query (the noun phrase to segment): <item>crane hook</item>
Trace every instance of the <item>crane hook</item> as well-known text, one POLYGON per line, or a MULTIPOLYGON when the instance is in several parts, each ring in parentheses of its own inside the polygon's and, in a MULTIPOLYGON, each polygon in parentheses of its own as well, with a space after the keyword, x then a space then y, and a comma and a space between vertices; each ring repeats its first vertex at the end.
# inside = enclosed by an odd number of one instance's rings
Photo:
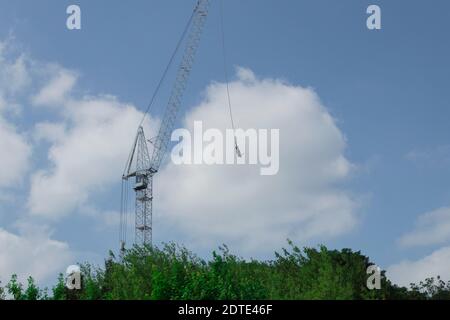
POLYGON ((236 135, 234 139, 235 141, 235 149, 236 155, 240 158, 242 158, 243 154, 242 156, 241 150, 240 150, 238 145, 237 142, 236 135))

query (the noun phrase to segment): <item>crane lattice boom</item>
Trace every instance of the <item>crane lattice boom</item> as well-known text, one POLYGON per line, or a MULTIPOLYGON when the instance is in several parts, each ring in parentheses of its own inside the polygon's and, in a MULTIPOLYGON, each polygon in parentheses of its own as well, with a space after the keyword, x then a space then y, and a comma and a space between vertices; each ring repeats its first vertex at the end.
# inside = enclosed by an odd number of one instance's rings
POLYGON ((154 143, 154 148, 151 163, 153 170, 158 171, 168 146, 170 138, 178 113, 181 104, 181 100, 186 88, 189 75, 192 69, 195 55, 199 45, 202 32, 207 18, 209 6, 209 0, 199 0, 195 10, 195 15, 192 24, 192 28, 188 38, 186 47, 180 67, 179 67, 175 83, 173 87, 172 91, 159 132, 154 143))

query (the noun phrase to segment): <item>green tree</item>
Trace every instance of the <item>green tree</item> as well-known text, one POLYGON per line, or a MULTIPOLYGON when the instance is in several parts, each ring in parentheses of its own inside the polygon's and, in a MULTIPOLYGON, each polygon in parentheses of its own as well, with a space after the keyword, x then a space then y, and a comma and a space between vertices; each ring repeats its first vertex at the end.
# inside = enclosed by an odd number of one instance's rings
POLYGON ((33 278, 31 276, 27 279, 28 285, 24 293, 22 298, 25 300, 39 300, 41 295, 40 289, 37 287, 35 282, 33 278))
MULTIPOLYGON (((305 248, 302 250, 289 241, 290 250, 284 249, 282 253, 276 253, 276 261, 274 262, 275 280, 274 286, 275 290, 272 290, 272 298, 277 299, 381 299, 385 298, 386 291, 382 290, 370 291, 366 285, 368 275, 366 273, 367 268, 372 264, 367 257, 358 252, 354 252, 349 249, 344 249, 340 251, 334 250, 330 251, 324 246, 320 246, 319 249, 313 248, 305 248)), ((387 282, 383 278, 382 288, 386 286, 387 282)))
POLYGON ((66 292, 66 288, 63 274, 61 272, 58 277, 57 284, 52 288, 53 298, 55 300, 66 300, 67 298, 66 292))
POLYGON ((23 292, 23 287, 21 283, 19 282, 16 274, 13 274, 10 281, 9 282, 6 287, 8 292, 13 298, 15 300, 23 300, 24 297, 23 292))

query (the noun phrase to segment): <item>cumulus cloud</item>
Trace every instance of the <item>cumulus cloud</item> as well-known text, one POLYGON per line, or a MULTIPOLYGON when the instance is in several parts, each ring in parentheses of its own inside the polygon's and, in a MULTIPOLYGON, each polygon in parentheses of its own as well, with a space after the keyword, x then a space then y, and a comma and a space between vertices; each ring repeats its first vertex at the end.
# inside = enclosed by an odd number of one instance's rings
POLYGON ((24 180, 24 174, 28 171, 27 168, 28 163, 31 152, 31 148, 28 144, 23 136, 17 132, 13 125, 9 124, 0 116, 0 150, 3 150, 2 155, 0 157, 0 169, 0 187, 16 187, 24 180))
POLYGON ((31 71, 27 57, 23 54, 17 54, 12 45, 10 40, 5 41, 0 41, 0 116, 7 113, 18 114, 21 108, 16 99, 28 88, 32 81, 31 71))
MULTIPOLYGON (((395 264, 388 268, 388 276, 396 283, 407 287, 411 283, 417 283, 427 278, 440 276, 444 280, 450 280, 450 246, 445 246, 436 250, 429 255, 416 261, 406 260, 399 263, 395 264)), ((423 214, 418 217, 413 230, 403 235, 398 241, 401 246, 408 247, 428 246, 442 244, 448 244, 450 241, 450 207, 443 207, 423 214)))
POLYGON ((88 216, 95 219, 100 223, 95 227, 99 230, 104 230, 109 228, 113 228, 116 230, 120 223, 120 212, 118 211, 104 210, 100 210, 97 208, 90 206, 86 206, 82 208, 81 207, 80 211, 83 215, 88 216))
POLYGON ((42 88, 38 94, 32 98, 32 104, 40 106, 57 106, 63 103, 72 89, 76 83, 77 79, 77 74, 73 72, 63 69, 59 69, 56 74, 46 86, 42 88))
POLYGON ((0 86, 2 91, 4 95, 11 95, 16 94, 20 91, 24 89, 31 81, 31 77, 28 69, 26 65, 26 59, 24 55, 20 55, 19 57, 15 57, 12 61, 8 55, 4 50, 0 50, 0 67, 2 71, 0 75, 0 86))
MULTIPOLYGON (((55 76, 38 94, 34 101, 44 106, 52 106, 57 103, 61 106, 60 113, 61 119, 53 123, 46 122, 35 124, 35 135, 39 141, 45 140, 50 143, 48 154, 49 167, 34 173, 31 180, 31 188, 28 203, 31 214, 53 219, 59 218, 87 204, 91 195, 106 190, 114 184, 118 184, 136 131, 136 127, 142 118, 142 113, 131 105, 120 102, 114 96, 103 96, 83 97, 79 99, 71 97, 70 91, 74 84, 75 78, 69 81, 67 76, 70 72, 60 71, 55 76)), ((148 135, 157 126, 151 119, 145 123, 148 135)))
MULTIPOLYGON (((169 224, 177 227, 195 242, 215 246, 219 241, 234 245, 250 252, 269 252, 283 244, 287 238, 299 241, 328 238, 341 235, 351 230, 357 223, 357 202, 341 185, 351 173, 352 165, 345 157, 346 140, 344 136, 314 90, 292 85, 276 79, 258 79, 251 70, 240 68, 238 72, 238 79, 230 85, 237 126, 243 129, 280 129, 280 169, 276 176, 260 176, 258 166, 246 165, 183 165, 177 166, 171 163, 155 178, 156 210, 161 210, 163 216, 169 224)), ((194 120, 202 120, 204 129, 217 128, 223 131, 230 126, 227 112, 226 87, 223 83, 213 83, 207 89, 204 101, 185 116, 184 126, 192 132, 194 120)))
MULTIPOLYGON (((19 186, 24 179, 28 179, 32 148, 43 150, 48 147, 48 166, 32 173, 28 206, 32 215, 49 218, 61 217, 88 200, 89 196, 119 180, 127 155, 124 151, 129 149, 135 132, 136 124, 141 120, 142 114, 130 105, 119 102, 116 98, 109 96, 83 97, 79 99, 71 98, 71 91, 76 84, 77 74, 53 64, 49 65, 33 61, 22 54, 17 55, 9 42, 0 42, 0 150, 4 151, 0 158, 0 202, 12 201, 13 193, 8 193, 10 188, 19 186), (32 140, 27 139, 27 133, 19 130, 20 126, 15 123, 22 119, 16 116, 24 103, 31 103, 39 106, 60 107, 54 116, 57 120, 36 123, 32 140), (43 82, 44 85, 35 96, 31 95, 43 82), (40 149, 40 142, 47 142, 40 149)), ((53 281, 58 272, 63 272, 68 265, 75 262, 71 251, 67 243, 53 239, 50 231, 36 224, 28 225, 18 222, 19 215, 11 215, 11 222, 18 226, 18 233, 9 232, 4 226, 0 227, 0 280, 7 281, 12 274, 17 274, 22 282, 30 275, 40 282, 53 281)), ((113 212, 90 209, 85 214, 111 226, 117 224, 117 213, 113 212)))
POLYGON ((0 159, 0 187, 14 187, 23 181, 24 174, 27 172, 27 166, 31 152, 31 148, 24 135, 18 132, 16 126, 6 118, 6 113, 16 108, 17 104, 14 98, 19 91, 24 89, 30 81, 24 57, 11 57, 7 52, 7 44, 0 41, 0 149, 2 152, 0 159))
MULTIPOLYGON (((8 40, 0 43, 0 150, 9 150, 0 156, 0 167, 9 169, 0 171, 0 187, 9 187, 18 185, 27 176, 32 145, 40 152, 48 149, 48 166, 42 166, 32 173, 29 197, 27 202, 30 214, 48 218, 59 218, 86 204, 90 197, 120 182, 120 175, 124 166, 136 131, 136 127, 144 115, 132 105, 120 102, 116 97, 105 95, 75 97, 73 92, 78 80, 78 73, 54 64, 37 62, 14 50, 14 43, 8 40), (17 126, 5 115, 19 108, 19 104, 24 102, 41 107, 56 107, 53 120, 35 123, 33 133, 33 141, 28 141, 25 134, 18 131, 17 126)), ((150 138, 156 126, 156 121, 150 118, 145 122, 146 132, 150 138)))
POLYGON ((23 283, 28 276, 33 276, 33 278, 40 282, 45 281, 51 278, 54 279, 55 275, 60 272, 64 272, 66 267, 71 263, 74 263, 68 244, 51 239, 49 232, 42 228, 27 229, 18 234, 11 233, 1 228, 0 229, 0 279, 7 282, 12 274, 17 274, 23 283))
POLYGON ((447 242, 450 242, 450 207, 444 207, 421 215, 417 219, 416 225, 414 230, 404 235, 399 239, 399 243, 404 246, 422 246, 440 244, 447 242))
POLYGON ((64 123, 41 122, 35 125, 34 135, 34 139, 38 142, 46 141, 51 143, 60 142, 64 138, 66 133, 66 129, 64 123))
POLYGON ((387 269, 387 276, 395 283, 399 285, 408 287, 412 283, 418 283, 428 278, 440 276, 444 280, 450 280, 450 247, 446 246, 437 250, 425 257, 416 261, 406 260, 391 266, 387 269))

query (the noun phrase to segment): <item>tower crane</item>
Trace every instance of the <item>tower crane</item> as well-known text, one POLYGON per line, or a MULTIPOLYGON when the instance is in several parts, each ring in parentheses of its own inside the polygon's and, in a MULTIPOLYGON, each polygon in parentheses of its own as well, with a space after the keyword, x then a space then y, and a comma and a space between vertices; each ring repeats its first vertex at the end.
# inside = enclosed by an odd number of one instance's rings
MULTIPOLYGON (((174 127, 181 104, 181 102, 199 45, 201 36, 209 11, 210 0, 198 0, 187 26, 169 63, 169 67, 182 41, 187 37, 185 49, 177 72, 176 79, 171 92, 157 136, 151 140, 153 147, 152 153, 149 151, 142 121, 138 129, 122 178, 122 195, 120 249, 122 253, 125 249, 127 226, 127 207, 128 197, 127 192, 129 180, 134 181, 135 201, 135 244, 140 245, 152 245, 152 239, 153 178, 159 170, 170 141, 171 132, 174 127)), ((163 78, 167 72, 167 68, 163 78)))

